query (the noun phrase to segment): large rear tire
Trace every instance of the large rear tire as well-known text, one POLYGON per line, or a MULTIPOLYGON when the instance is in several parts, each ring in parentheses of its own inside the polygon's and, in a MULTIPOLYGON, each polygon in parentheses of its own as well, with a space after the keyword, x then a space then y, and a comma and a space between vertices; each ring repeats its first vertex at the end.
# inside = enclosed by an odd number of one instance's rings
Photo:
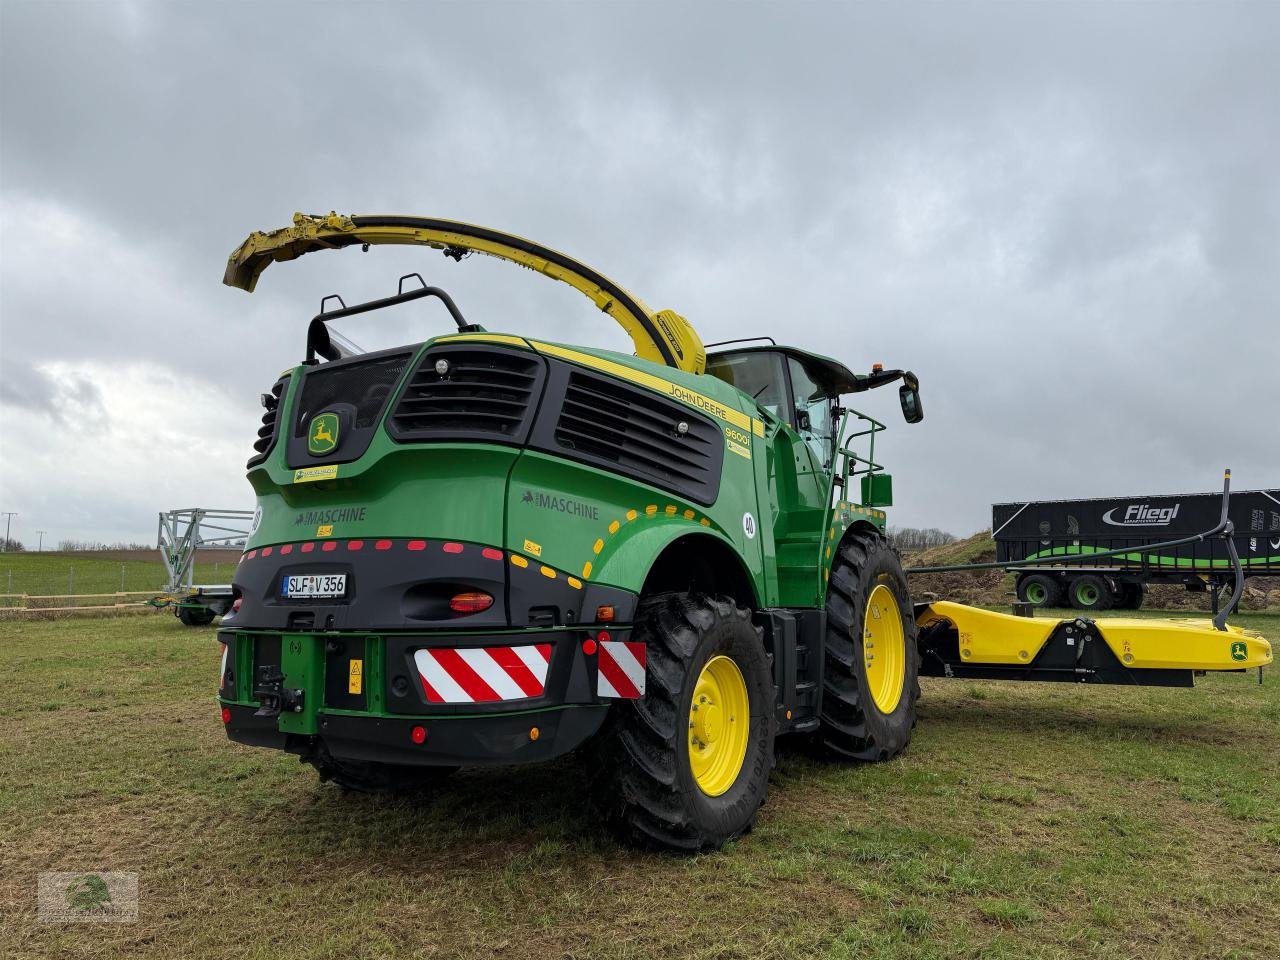
POLYGON ((614 702, 605 728, 594 741, 600 774, 596 796, 608 819, 626 842, 692 852, 717 848, 750 829, 767 795, 768 778, 773 766, 776 728, 772 674, 759 629, 752 624, 751 613, 729 599, 670 592, 643 602, 632 638, 647 645, 646 688, 644 698, 614 702))
POLYGON ((828 583, 823 702, 819 736, 826 749, 843 758, 870 761, 886 760, 900 753, 910 741, 919 693, 919 657, 915 624, 907 585, 899 556, 880 534, 855 531, 846 536, 833 563, 828 583))

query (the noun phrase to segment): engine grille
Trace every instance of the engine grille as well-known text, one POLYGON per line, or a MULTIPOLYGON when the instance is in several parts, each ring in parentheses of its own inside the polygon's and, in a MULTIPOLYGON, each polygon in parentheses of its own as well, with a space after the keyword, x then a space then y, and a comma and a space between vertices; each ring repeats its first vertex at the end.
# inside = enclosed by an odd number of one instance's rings
POLYGON ((674 492, 703 505, 714 502, 718 493, 724 449, 723 434, 713 422, 683 405, 610 379, 574 370, 569 373, 564 399, 554 430, 554 442, 560 454, 624 474, 674 492), (680 424, 686 425, 685 433, 680 433, 680 424))
POLYGON ((545 376, 545 363, 535 355, 525 352, 488 347, 481 349, 442 346, 427 352, 403 389, 387 425, 392 438, 402 441, 442 439, 477 439, 519 444, 525 441, 545 376), (438 362, 447 363, 443 373, 437 371, 438 362))
POLYGON ((248 461, 247 466, 252 466, 263 461, 276 442, 280 403, 289 380, 287 375, 277 380, 269 394, 272 399, 265 409, 253 448, 256 452, 248 461))

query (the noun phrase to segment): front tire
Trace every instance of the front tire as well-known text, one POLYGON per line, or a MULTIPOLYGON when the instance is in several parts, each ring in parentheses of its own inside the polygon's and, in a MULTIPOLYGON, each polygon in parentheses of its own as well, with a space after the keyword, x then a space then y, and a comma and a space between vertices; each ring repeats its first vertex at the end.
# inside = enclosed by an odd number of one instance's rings
POLYGON ((643 602, 632 638, 647 645, 646 690, 643 699, 615 701, 604 731, 597 738, 597 758, 601 771, 597 797, 609 820, 627 842, 686 851, 713 850, 750 829, 767 795, 768 777, 773 767, 776 726, 772 674, 759 629, 753 625, 750 612, 728 599, 672 592, 643 602))
POLYGON ((879 534, 853 531, 843 540, 830 572, 827 600, 827 626, 820 735, 823 745, 838 757, 867 761, 887 760, 901 752, 910 741, 919 694, 917 634, 908 589, 899 556, 879 534))

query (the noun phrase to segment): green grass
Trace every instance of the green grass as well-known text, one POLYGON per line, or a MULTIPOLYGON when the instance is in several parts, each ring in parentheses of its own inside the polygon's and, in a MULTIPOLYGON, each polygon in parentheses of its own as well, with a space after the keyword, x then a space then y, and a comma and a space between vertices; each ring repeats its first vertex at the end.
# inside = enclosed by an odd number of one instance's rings
MULTIPOLYGON (((433 797, 395 801, 345 795, 285 755, 227 743, 213 701, 215 634, 157 617, 0 625, 0 955, 15 957, 512 957, 1153 958, 1274 956, 1280 913, 1280 678, 1217 674, 1186 690, 936 680, 925 683, 914 742, 899 760, 867 767, 828 763, 784 746, 757 829, 719 853, 684 859, 620 849, 601 829, 582 792, 587 773, 578 759, 507 771, 464 771, 433 797), (36 872, 79 869, 138 871, 141 885, 141 918, 133 925, 43 925, 33 916, 36 872)), ((1253 614, 1237 620, 1280 640, 1280 615, 1253 614)))
MULTIPOLYGON (((38 596, 143 591, 159 591, 167 580, 164 566, 157 551, 147 555, 134 551, 99 554, 46 552, 0 553, 0 593, 38 596)), ((195 583, 228 583, 239 559, 238 553, 231 551, 212 562, 196 563, 195 583)))

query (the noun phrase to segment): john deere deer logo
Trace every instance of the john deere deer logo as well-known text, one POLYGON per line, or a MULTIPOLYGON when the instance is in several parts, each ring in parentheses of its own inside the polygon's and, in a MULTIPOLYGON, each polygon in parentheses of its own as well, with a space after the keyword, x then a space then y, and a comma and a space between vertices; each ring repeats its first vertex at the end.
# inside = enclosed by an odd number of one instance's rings
POLYGON ((337 447, 340 427, 338 414, 334 413, 323 413, 316 416, 312 422, 308 437, 308 451, 314 455, 322 455, 333 451, 337 447))
POLYGON ((1232 659, 1238 662, 1248 660, 1248 651, 1247 644, 1242 641, 1231 642, 1230 652, 1232 659))

